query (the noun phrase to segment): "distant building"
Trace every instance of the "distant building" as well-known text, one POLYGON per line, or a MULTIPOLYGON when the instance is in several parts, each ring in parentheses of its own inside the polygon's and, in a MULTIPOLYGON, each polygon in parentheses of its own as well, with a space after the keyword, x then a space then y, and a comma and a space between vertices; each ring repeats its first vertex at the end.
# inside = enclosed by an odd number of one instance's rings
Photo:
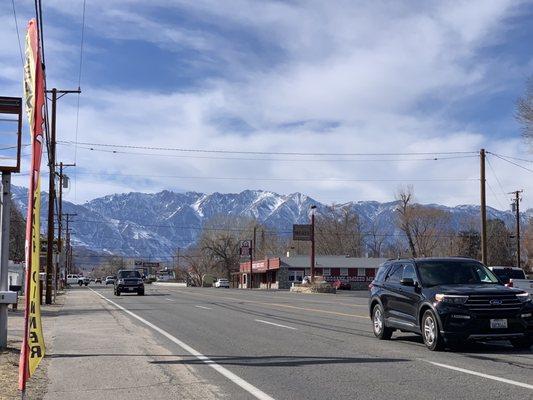
MULTIPOLYGON (((328 282, 341 284, 345 287, 353 289, 367 289, 368 285, 373 279, 379 266, 387 260, 386 258, 359 258, 343 256, 315 256, 315 276, 319 277, 328 282)), ((310 276, 310 256, 293 256, 291 257, 279 257, 253 261, 251 279, 253 288, 288 289, 294 283, 301 283, 304 276, 310 276)), ((247 288, 250 277, 250 262, 240 263, 240 272, 233 275, 233 287, 247 288)))

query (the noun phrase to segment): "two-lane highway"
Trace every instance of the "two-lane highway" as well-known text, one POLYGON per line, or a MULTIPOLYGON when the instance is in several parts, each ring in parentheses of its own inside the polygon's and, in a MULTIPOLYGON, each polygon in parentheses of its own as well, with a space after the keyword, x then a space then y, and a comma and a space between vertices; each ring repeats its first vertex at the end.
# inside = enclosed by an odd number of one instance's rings
POLYGON ((391 341, 379 341, 373 337, 365 295, 299 295, 286 292, 147 286, 146 296, 126 295, 114 296, 110 288, 94 286, 95 301, 104 301, 120 309, 138 323, 149 327, 159 335, 162 344, 177 356, 160 362, 185 364, 191 367, 201 378, 219 386, 228 398, 321 399, 330 398, 385 399, 494 399, 498 398, 521 399, 533 398, 533 352, 517 351, 505 343, 472 345, 460 352, 429 352, 416 335, 396 333, 391 341))

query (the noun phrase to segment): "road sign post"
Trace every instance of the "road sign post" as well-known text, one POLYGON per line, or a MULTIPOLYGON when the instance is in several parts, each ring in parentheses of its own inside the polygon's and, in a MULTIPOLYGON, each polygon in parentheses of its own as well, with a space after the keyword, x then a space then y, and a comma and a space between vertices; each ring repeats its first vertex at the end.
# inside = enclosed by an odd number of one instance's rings
POLYGON ((248 280, 247 285, 251 291, 252 287, 253 265, 253 240, 244 240, 240 242, 240 256, 243 257, 249 257, 250 265, 250 276, 248 280))

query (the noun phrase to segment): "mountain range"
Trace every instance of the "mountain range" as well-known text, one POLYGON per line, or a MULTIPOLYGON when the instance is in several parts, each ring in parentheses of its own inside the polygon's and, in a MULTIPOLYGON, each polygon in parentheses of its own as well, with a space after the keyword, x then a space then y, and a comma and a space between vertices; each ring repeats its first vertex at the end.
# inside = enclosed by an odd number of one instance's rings
MULTIPOLYGON (((92 253, 156 259, 168 258, 179 248, 187 248, 197 241, 206 222, 219 214, 253 218, 279 232, 290 232, 293 224, 309 223, 309 211, 311 206, 316 206, 318 213, 324 212, 329 206, 301 193, 294 193, 286 195, 260 190, 246 190, 239 193, 217 193, 207 194, 194 192, 178 193, 167 190, 152 194, 136 192, 108 195, 80 204, 63 201, 63 212, 76 214, 70 226, 73 230, 72 244, 81 250, 92 253)), ((397 202, 353 201, 336 206, 350 208, 358 214, 363 226, 374 226, 381 231, 399 233, 395 225, 397 202)), ((459 230, 466 221, 479 221, 480 207, 473 205, 460 205, 451 207, 435 204, 429 206, 450 212, 453 228, 459 230)), ((12 198, 26 216, 27 188, 12 186, 12 198)), ((488 219, 501 218, 509 227, 513 227, 514 217, 510 211, 503 211, 488 207, 487 212, 488 219)), ((48 197, 43 191, 42 202, 42 219, 46 221, 48 197)), ((521 215, 524 222, 533 212, 532 208, 521 215)))

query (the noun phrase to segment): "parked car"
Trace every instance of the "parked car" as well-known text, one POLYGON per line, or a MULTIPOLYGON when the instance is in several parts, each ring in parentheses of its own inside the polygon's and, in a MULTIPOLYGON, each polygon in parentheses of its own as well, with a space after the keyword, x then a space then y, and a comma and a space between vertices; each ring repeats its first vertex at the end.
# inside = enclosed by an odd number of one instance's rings
POLYGON ((117 278, 114 284, 114 294, 119 297, 121 293, 130 293, 134 292, 141 296, 145 294, 144 284, 140 272, 137 270, 119 270, 117 274, 117 278))
POLYGON ((68 274, 67 277, 67 284, 70 285, 78 284, 79 282, 79 275, 77 274, 68 274))
POLYGON ((105 284, 108 285, 110 284, 114 285, 115 281, 115 277, 113 276, 107 276, 105 279, 105 284))
POLYGON ((369 304, 374 333, 377 338, 383 340, 390 339, 395 330, 408 331, 422 335, 425 344, 429 350, 442 350, 447 345, 453 347, 470 340, 509 340, 515 348, 529 348, 533 343, 533 306, 530 294, 522 290, 505 286, 492 271, 476 260, 464 258, 424 258, 387 261, 379 270, 376 277, 370 286, 371 295, 369 304))
POLYGON ((101 285, 102 281, 101 278, 96 278, 95 281, 95 283, 100 283, 101 285))
POLYGON ((533 295, 533 279, 528 279, 525 273, 521 268, 517 267, 492 266, 488 268, 498 276, 498 277, 506 286, 524 290, 533 295))
POLYGON ((214 287, 217 288, 228 288, 230 287, 228 279, 217 279, 214 284, 214 287))

